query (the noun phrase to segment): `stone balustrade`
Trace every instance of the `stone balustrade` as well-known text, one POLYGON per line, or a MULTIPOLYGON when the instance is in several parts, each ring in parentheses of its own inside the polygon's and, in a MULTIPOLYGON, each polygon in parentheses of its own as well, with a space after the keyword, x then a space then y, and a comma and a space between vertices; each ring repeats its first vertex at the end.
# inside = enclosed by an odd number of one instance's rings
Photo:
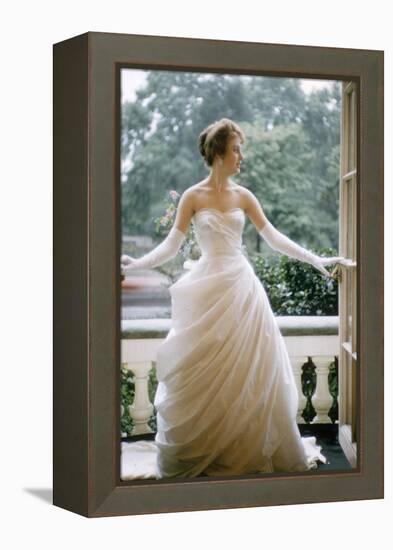
MULTIPOLYGON (((338 317, 334 316, 276 316, 277 321, 285 341, 291 362, 299 396, 297 419, 298 424, 306 423, 302 415, 308 400, 302 390, 302 368, 310 359, 315 368, 316 380, 315 390, 311 398, 312 405, 316 414, 310 423, 319 423, 323 424, 332 422, 328 415, 333 403, 333 397, 329 390, 328 378, 330 365, 339 354, 338 317)), ((129 413, 134 425, 132 435, 146 434, 153 432, 148 423, 154 411, 154 407, 149 398, 148 386, 149 374, 155 363, 157 350, 165 338, 171 326, 171 319, 150 319, 146 320, 123 320, 121 327, 121 359, 122 367, 130 371, 134 381, 135 391, 134 401, 129 407, 129 413)))

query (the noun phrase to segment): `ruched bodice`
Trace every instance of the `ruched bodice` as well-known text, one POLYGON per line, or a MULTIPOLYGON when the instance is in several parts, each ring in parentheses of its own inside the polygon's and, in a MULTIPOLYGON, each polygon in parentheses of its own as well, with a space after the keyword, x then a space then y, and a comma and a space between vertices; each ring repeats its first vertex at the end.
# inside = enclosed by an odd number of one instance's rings
POLYGON ((240 208, 234 208, 224 212, 213 208, 202 208, 194 214, 193 221, 197 241, 201 251, 202 257, 207 259, 219 256, 237 256, 242 254, 242 234, 245 223, 245 216, 244 211, 240 208))

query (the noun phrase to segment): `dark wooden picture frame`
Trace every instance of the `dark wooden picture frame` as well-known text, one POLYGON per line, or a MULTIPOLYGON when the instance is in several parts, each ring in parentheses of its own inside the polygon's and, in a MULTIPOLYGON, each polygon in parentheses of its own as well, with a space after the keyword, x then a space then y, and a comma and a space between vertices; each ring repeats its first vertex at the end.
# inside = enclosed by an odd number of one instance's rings
POLYGON ((383 74, 384 60, 383 51, 270 44, 89 32, 54 45, 54 311, 53 454, 54 504, 89 517, 353 500, 383 498, 384 493, 383 254, 383 74), (119 378, 120 350, 120 209, 118 135, 120 70, 122 66, 146 69, 166 69, 356 81, 359 90, 358 127, 358 256, 359 260, 357 325, 359 329, 359 466, 344 472, 279 474, 223 478, 204 478, 121 481, 119 432, 120 414, 119 378))

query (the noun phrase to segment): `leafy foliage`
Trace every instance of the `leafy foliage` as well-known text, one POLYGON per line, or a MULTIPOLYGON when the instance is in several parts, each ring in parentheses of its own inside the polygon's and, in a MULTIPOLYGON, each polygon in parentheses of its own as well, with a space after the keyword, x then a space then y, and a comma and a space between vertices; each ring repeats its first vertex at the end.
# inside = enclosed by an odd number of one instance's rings
MULTIPOLYGON (((251 258, 252 263, 256 274, 260 279, 268 295, 270 303, 275 315, 338 315, 338 287, 336 279, 326 278, 312 266, 292 259, 284 255, 268 258, 258 253, 251 258)), ((333 248, 325 248, 313 250, 316 254, 323 256, 331 256, 336 254, 333 248)))
POLYGON ((130 435, 132 431, 133 425, 133 421, 129 414, 129 407, 134 401, 135 392, 134 379, 131 372, 122 366, 120 374, 121 396, 121 405, 123 406, 124 412, 121 418, 121 430, 122 434, 130 435))

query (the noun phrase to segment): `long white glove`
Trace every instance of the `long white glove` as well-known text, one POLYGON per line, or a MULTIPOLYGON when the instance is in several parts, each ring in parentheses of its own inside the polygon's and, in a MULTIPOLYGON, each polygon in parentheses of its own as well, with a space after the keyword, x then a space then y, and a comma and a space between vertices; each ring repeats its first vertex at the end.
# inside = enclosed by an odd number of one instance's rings
POLYGON ((129 271, 136 269, 147 269, 156 267, 168 261, 176 256, 186 236, 183 232, 174 227, 172 227, 166 238, 154 249, 140 258, 133 258, 127 255, 122 255, 121 260, 121 271, 123 275, 129 271))
POLYGON ((300 246, 281 233, 268 221, 259 233, 271 248, 293 258, 294 258, 312 265, 326 276, 331 277, 331 274, 322 266, 338 263, 342 260, 344 260, 344 257, 333 257, 327 258, 316 255, 300 246))

